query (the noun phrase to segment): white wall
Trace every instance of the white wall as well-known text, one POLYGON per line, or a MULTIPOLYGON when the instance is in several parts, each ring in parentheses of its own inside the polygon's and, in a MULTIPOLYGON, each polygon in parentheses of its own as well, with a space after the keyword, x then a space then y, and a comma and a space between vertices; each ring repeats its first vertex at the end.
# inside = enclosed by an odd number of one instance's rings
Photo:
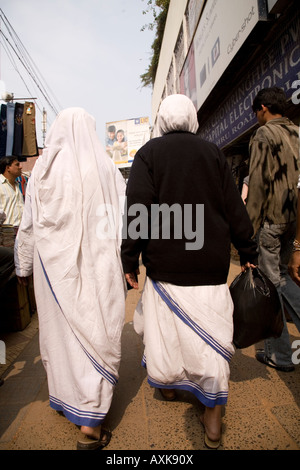
POLYGON ((156 78, 153 89, 152 104, 152 123, 154 124, 163 93, 173 54, 177 39, 184 16, 188 0, 171 0, 170 2, 167 20, 160 55, 156 78))

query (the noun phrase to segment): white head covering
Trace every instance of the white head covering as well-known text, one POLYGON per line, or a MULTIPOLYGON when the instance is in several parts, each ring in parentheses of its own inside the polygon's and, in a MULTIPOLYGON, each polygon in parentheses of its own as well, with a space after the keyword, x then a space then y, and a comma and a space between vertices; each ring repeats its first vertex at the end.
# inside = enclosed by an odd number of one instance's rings
POLYGON ((159 130, 162 135, 174 131, 183 131, 190 132, 195 134, 197 132, 198 126, 197 112, 193 103, 187 96, 180 94, 169 95, 161 104, 158 115, 158 124, 159 130))

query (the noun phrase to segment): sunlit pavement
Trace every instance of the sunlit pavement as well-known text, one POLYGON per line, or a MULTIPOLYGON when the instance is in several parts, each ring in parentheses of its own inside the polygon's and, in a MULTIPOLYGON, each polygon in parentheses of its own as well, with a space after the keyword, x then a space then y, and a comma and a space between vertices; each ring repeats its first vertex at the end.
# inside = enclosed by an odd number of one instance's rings
MULTIPOLYGON (((132 321, 134 309, 139 298, 145 273, 142 267, 140 279, 140 291, 129 291, 126 306, 126 320, 122 340, 122 357, 119 382, 116 388, 112 405, 106 421, 106 426, 110 428, 113 434, 110 444, 103 452, 113 451, 116 457, 121 450, 165 450, 188 451, 192 454, 205 449, 203 430, 199 422, 199 416, 204 410, 197 400, 187 392, 179 392, 177 401, 165 403, 157 391, 148 385, 145 371, 140 365, 143 352, 142 342, 133 329, 132 321)), ((255 348, 252 346, 244 350, 238 350, 231 362, 231 374, 229 400, 223 415, 223 435, 220 450, 300 450, 300 365, 295 365, 295 371, 290 373, 278 372, 259 363, 255 358, 255 348)), ((39 353, 37 316, 35 313, 28 327, 23 331, 6 335, 4 339, 7 347, 7 363, 0 366, 0 377, 4 378, 4 383, 0 388, 0 450, 75 450, 80 432, 76 426, 50 408, 48 398, 47 381, 39 353)), ((299 339, 299 334, 293 322, 288 324, 292 342, 299 339)), ((232 261, 228 284, 240 271, 238 264, 232 261)))

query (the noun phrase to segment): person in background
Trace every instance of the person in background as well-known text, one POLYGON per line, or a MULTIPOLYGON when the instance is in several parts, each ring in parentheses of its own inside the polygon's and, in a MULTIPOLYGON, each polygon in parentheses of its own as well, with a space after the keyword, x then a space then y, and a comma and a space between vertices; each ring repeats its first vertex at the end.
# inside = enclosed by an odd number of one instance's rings
MULTIPOLYGON (((9 279, 15 268, 14 261, 14 250, 8 247, 0 246, 0 295, 3 290, 6 284, 9 279)), ((0 228, 6 218, 6 214, 0 208, 0 228)), ((0 377, 0 386, 4 385, 4 380, 0 377)))
POLYGON ((21 176, 22 166, 16 157, 12 156, 2 157, 0 161, 0 209, 4 211, 6 215, 5 224, 17 227, 19 226, 21 221, 24 207, 24 199, 16 179, 21 176))
MULTIPOLYGON (((0 293, 1 293, 6 283, 9 279, 15 268, 14 261, 14 250, 10 248, 2 246, 0 246, 0 293)), ((0 208, 0 228, 6 218, 6 214, 0 208)))
POLYGON ((58 115, 47 136, 45 148, 35 165, 27 186, 25 208, 15 245, 15 257, 16 273, 20 282, 26 284, 27 279, 33 271, 36 301, 39 318, 40 349, 48 380, 50 406, 80 427, 82 434, 77 443, 77 450, 93 450, 107 446, 112 434, 102 426, 111 404, 114 388, 117 382, 121 351, 121 333, 124 325, 126 288, 120 256, 120 213, 124 199, 125 184, 121 174, 104 150, 97 136, 94 119, 81 108, 68 108, 58 115))
POLYGON ((188 390, 194 394, 206 408, 200 419, 205 429, 205 444, 211 448, 219 448, 221 437, 221 407, 226 404, 228 395, 229 363, 234 353, 233 338, 233 304, 227 283, 232 241, 239 252, 242 265, 254 266, 257 256, 252 226, 224 155, 216 146, 201 139, 196 134, 198 127, 196 108, 188 97, 179 94, 168 96, 161 104, 158 117, 162 137, 152 139, 137 152, 131 170, 127 187, 127 208, 121 253, 125 278, 133 288, 138 288, 137 274, 140 253, 146 269, 146 280, 143 293, 134 315, 134 330, 143 337, 145 347, 143 363, 147 370, 149 385, 159 389, 166 400, 176 399, 176 389, 188 390), (167 217, 157 212, 158 206, 163 210, 176 211, 167 217), (135 213, 145 214, 137 223, 135 213), (134 227, 142 227, 139 232, 135 233, 134 227))
MULTIPOLYGON (((246 206, 258 241, 259 253, 258 265, 269 278, 277 288, 285 308, 300 332, 300 289, 292 280, 288 273, 288 264, 291 254, 296 228, 297 194, 297 184, 299 173, 299 128, 285 116, 287 103, 285 94, 282 89, 274 87, 262 89, 254 99, 252 107, 259 123, 259 127, 251 138, 249 146, 250 157, 248 197, 246 206)), ((270 338, 265 341, 264 350, 258 349, 256 353, 257 360, 268 366, 284 372, 290 372, 294 370, 292 362, 292 353, 289 335, 284 315, 284 328, 280 338, 270 338)))
POLYGON ((294 242, 293 243, 292 255, 291 255, 288 266, 289 273, 294 282, 300 287, 300 177, 299 175, 298 186, 298 193, 297 212, 296 233, 294 242))
POLYGON ((112 153, 113 147, 114 142, 116 142, 116 128, 114 125, 110 125, 107 130, 106 145, 106 152, 110 155, 108 156, 112 157, 112 153))

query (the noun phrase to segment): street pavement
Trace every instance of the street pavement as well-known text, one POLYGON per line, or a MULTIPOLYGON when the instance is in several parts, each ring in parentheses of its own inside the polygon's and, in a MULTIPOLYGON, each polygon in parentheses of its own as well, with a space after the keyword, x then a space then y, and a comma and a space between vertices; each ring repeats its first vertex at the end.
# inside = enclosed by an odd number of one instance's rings
MULTIPOLYGON (((105 424, 113 432, 111 443, 102 451, 115 460, 124 449, 134 456, 134 451, 187 452, 194 455, 205 449, 203 428, 198 420, 203 408, 193 395, 183 391, 178 392, 178 399, 173 402, 164 402, 158 391, 148 386, 146 372, 141 365, 143 346, 141 340, 133 330, 133 313, 141 292, 144 275, 143 267, 140 278, 140 289, 129 291, 126 303, 126 318, 122 339, 122 357, 119 382, 116 387, 113 402, 105 424)), ((252 346, 243 350, 237 350, 231 363, 231 373, 229 399, 223 413, 223 430, 222 443, 219 450, 300 450, 300 365, 295 365, 295 372, 287 373, 277 371, 257 362, 255 358, 255 348, 252 346)), ((47 381, 39 351, 37 314, 34 314, 30 323, 25 330, 0 336, 7 346, 7 363, 0 366, 0 376, 5 380, 0 389, 0 450, 75 450, 77 440, 81 433, 77 427, 49 407, 47 381)), ((288 323, 292 343, 299 339, 299 333, 293 323, 288 323)), ((228 283, 241 271, 238 264, 232 261, 228 283)))

